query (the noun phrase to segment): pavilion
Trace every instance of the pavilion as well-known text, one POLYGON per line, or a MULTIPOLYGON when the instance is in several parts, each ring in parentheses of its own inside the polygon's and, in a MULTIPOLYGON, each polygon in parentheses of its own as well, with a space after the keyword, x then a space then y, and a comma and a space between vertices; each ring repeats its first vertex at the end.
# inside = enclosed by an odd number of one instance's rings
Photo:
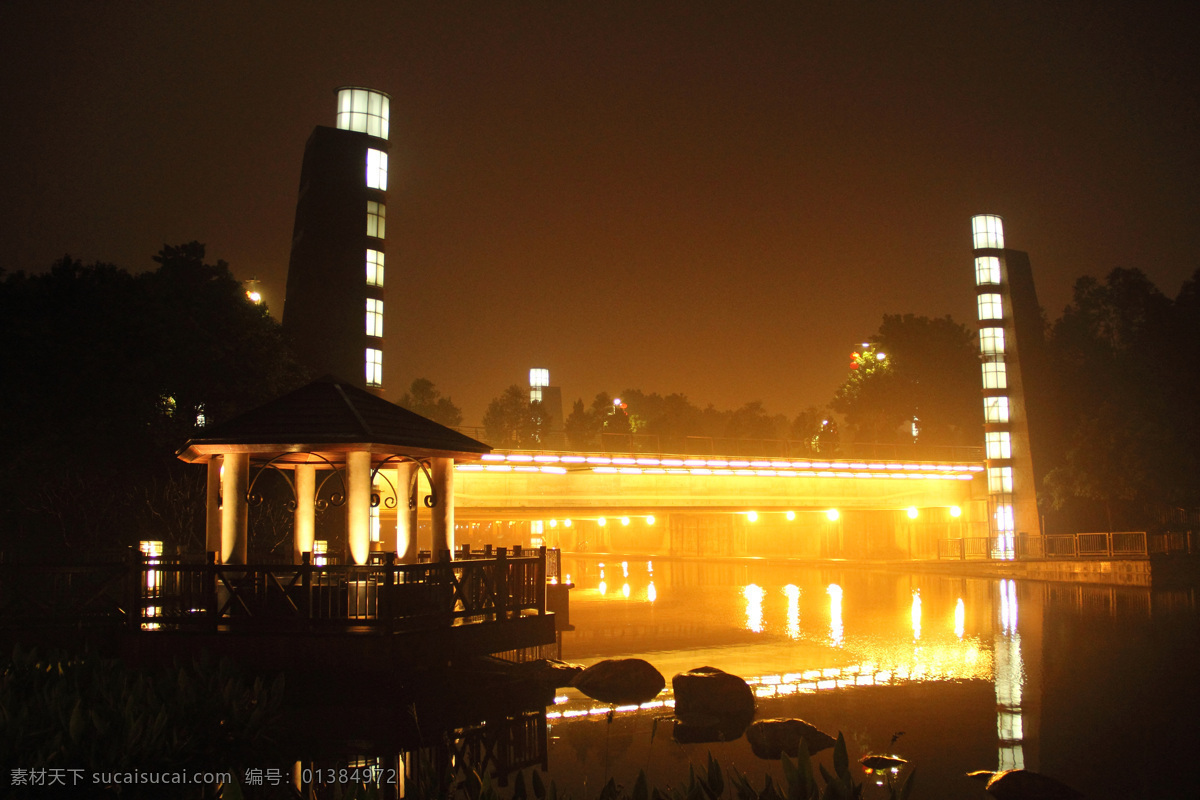
POLYGON ((396 553, 399 564, 417 562, 418 473, 424 473, 431 490, 424 503, 431 508, 433 560, 454 549, 454 463, 478 461, 491 447, 329 375, 245 413, 204 430, 203 434, 189 440, 176 454, 183 462, 207 465, 206 550, 216 553, 219 563, 246 564, 249 508, 262 499, 257 481, 270 471, 279 472, 291 489, 295 513, 293 563, 300 563, 303 554, 313 550, 317 507, 345 506, 347 563, 366 564, 371 548, 371 511, 382 503, 396 503, 396 553), (387 496, 373 487, 391 484, 387 496))

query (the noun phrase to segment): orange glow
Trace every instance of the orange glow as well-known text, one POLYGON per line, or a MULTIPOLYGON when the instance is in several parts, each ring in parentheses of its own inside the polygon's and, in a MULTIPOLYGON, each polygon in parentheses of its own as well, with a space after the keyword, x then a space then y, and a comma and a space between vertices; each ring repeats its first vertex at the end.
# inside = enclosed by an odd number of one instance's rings
POLYGON ((918 510, 915 506, 911 506, 906 509, 906 514, 909 519, 916 519, 918 516, 918 510))
POLYGON ((830 509, 825 512, 826 516, 829 521, 833 522, 838 520, 840 516, 838 509, 830 509))
POLYGON ((747 518, 749 522, 755 522, 758 520, 758 516, 757 512, 752 510, 752 511, 747 512, 747 518))
POLYGON ((786 512, 786 519, 789 521, 795 521, 795 512, 790 510, 786 512))

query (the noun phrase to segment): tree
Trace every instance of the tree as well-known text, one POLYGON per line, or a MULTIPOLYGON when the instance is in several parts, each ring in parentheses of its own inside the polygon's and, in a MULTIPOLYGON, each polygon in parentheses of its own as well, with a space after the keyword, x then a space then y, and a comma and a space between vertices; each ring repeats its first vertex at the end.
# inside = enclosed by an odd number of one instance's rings
POLYGON ((449 397, 442 397, 431 380, 424 378, 418 378, 413 380, 408 391, 397 401, 398 405, 448 427, 458 427, 462 421, 462 413, 449 397))
POLYGON ((541 402, 530 402, 527 389, 514 384, 507 389, 498 397, 492 400, 485 413, 483 421, 486 434, 493 446, 504 448, 534 448, 539 447, 550 424, 550 416, 541 402))
POLYGON ((920 443, 977 445, 983 440, 978 358, 974 333, 948 316, 933 319, 909 314, 885 316, 878 332, 862 350, 852 354, 851 373, 835 395, 830 407, 844 415, 856 441, 884 442, 911 441, 911 425, 914 418, 919 419, 920 443))
POLYGON ((0 445, 7 456, 0 467, 0 512, 6 520, 0 550, 46 542, 62 545, 117 546, 142 538, 185 539, 182 526, 168 520, 186 518, 161 507, 148 510, 148 501, 160 505, 190 494, 180 474, 196 471, 178 462, 173 453, 201 424, 218 422, 297 386, 307 377, 286 349, 279 327, 263 307, 251 303, 224 261, 206 264, 204 245, 195 242, 159 251, 156 269, 136 276, 108 263, 83 264, 66 256, 41 274, 14 273, 0 281, 0 336, 6 344, 3 356, 4 391, 0 395, 0 445), (147 493, 155 485, 175 488, 147 493))

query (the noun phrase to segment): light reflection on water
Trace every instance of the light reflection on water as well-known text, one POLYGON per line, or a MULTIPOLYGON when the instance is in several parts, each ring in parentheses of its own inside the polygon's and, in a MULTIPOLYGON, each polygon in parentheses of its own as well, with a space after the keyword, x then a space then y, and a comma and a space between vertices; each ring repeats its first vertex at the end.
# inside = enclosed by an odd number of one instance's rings
MULTIPOLYGON (((1063 743, 1063 725, 1085 707, 1091 715, 1103 704, 1076 705, 1069 698, 1091 696, 1094 674, 1112 685, 1106 673, 1074 659, 1075 636, 1050 636, 1050 630, 1094 630, 1096 608, 1110 622, 1132 613, 1132 621, 1151 619, 1150 590, 1075 586, 742 562, 713 563, 659 559, 652 565, 630 561, 631 598, 585 591, 601 577, 595 561, 567 558, 582 590, 572 593, 572 632, 564 634, 562 658, 586 664, 605 658, 642 657, 654 664, 668 681, 653 707, 624 710, 607 722, 608 709, 568 688, 567 701, 551 709, 550 773, 563 788, 598 787, 604 774, 632 779, 643 766, 661 785, 678 779, 709 750, 745 770, 777 774, 778 766, 750 757, 745 741, 685 746, 675 744, 660 718, 671 714, 671 675, 707 664, 746 678, 759 701, 758 717, 799 716, 831 732, 844 731, 852 754, 886 750, 893 733, 908 731, 893 749, 919 763, 926 796, 979 796, 960 782, 966 770, 1021 767, 1048 771, 1099 797, 1110 796, 1081 764, 1104 762, 1063 743), (1072 666, 1046 673, 1045 660, 1072 666)), ((1111 633, 1107 650, 1094 656, 1118 659, 1117 671, 1136 671, 1142 652, 1125 653, 1111 633)), ((1112 725, 1131 712, 1128 699, 1111 698, 1112 725)), ((1198 621, 1191 593, 1179 609, 1191 625, 1198 621)), ((1185 645, 1200 655, 1194 631, 1185 645)), ((1121 626, 1125 639, 1141 630, 1121 626)))

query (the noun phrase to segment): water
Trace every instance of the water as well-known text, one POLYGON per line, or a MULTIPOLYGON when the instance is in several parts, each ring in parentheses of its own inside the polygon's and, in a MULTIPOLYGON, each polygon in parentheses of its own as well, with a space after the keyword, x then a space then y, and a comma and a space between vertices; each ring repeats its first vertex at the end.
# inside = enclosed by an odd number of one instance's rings
MULTIPOLYGON (((714 666, 745 678, 756 691, 759 718, 796 716, 846 738, 853 761, 863 754, 895 752, 917 765, 917 798, 988 797, 964 772, 1023 767, 1052 775, 1094 798, 1196 797, 1200 780, 1190 768, 1200 740, 1196 719, 1200 706, 1200 628, 1194 590, 1172 591, 981 579, 738 561, 715 562, 567 557, 562 567, 577 587, 571 597, 572 632, 563 633, 562 658, 586 664, 605 658, 640 657, 655 665, 668 680, 668 690, 652 704, 614 712, 571 689, 561 690, 547 714, 548 775, 573 796, 593 795, 610 776, 630 787, 640 768, 660 787, 685 780, 689 765, 703 766, 708 752, 761 783, 765 772, 780 778, 779 765, 753 756, 744 738, 730 743, 679 745, 671 739, 670 676, 700 666, 714 666)), ((828 750, 816 761, 830 764, 828 750)))

